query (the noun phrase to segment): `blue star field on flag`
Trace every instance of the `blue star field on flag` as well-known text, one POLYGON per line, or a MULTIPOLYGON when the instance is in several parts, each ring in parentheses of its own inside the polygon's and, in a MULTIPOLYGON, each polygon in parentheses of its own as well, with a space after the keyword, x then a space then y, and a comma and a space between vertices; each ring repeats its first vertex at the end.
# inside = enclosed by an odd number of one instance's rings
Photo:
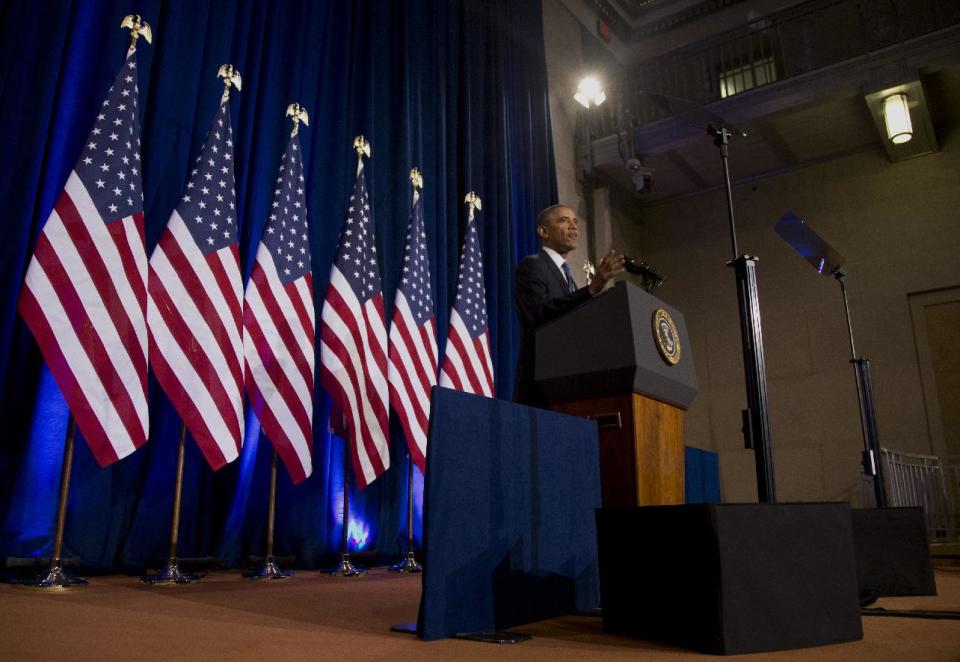
POLYGON ((469 221, 461 269, 458 278, 457 295, 454 307, 466 325, 472 338, 476 339, 487 331, 487 317, 485 305, 486 298, 482 274, 482 256, 475 221, 469 221))
POLYGON ((262 242, 267 248, 274 261, 279 278, 284 284, 294 281, 310 271, 311 266, 307 224, 307 219, 302 160, 298 138, 295 136, 290 139, 282 159, 271 209, 264 232, 262 242))
POLYGON ((347 219, 340 240, 340 246, 335 265, 347 280, 360 304, 364 304, 368 299, 381 291, 381 281, 376 260, 376 248, 372 240, 371 226, 373 221, 363 170, 361 170, 356 179, 348 207, 347 219))
POLYGON ((89 193, 101 217, 108 223, 143 210, 143 204, 139 149, 140 135, 137 113, 137 101, 138 91, 135 53, 131 53, 115 79, 103 103, 76 167, 75 171, 89 193))
POLYGON ((418 196, 412 211, 412 218, 406 244, 403 271, 399 288, 404 294, 417 326, 422 326, 433 314, 433 302, 430 284, 429 261, 426 244, 426 239, 421 198, 418 196))
POLYGON ((233 168, 233 144, 229 105, 229 100, 221 105, 189 179, 186 192, 178 206, 177 210, 203 254, 207 255, 237 241, 237 230, 233 168))

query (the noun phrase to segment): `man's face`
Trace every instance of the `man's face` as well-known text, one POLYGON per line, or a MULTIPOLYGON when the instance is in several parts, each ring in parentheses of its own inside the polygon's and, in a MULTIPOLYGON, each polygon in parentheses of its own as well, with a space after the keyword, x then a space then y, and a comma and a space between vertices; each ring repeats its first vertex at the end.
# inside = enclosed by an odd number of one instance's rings
POLYGON ((538 225, 537 232, 544 247, 550 248, 561 255, 565 255, 576 248, 579 235, 579 228, 575 213, 572 209, 565 207, 558 207, 549 214, 542 225, 538 225))

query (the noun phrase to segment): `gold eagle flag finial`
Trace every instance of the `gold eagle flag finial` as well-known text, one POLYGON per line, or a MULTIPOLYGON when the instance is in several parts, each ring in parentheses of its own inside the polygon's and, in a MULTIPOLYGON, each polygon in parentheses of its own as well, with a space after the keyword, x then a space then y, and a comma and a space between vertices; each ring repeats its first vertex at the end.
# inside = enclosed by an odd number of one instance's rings
POLYGON ((353 142, 353 147, 357 153, 358 163, 357 170, 358 176, 363 167, 363 157, 371 158, 371 147, 369 143, 362 134, 356 137, 353 142))
POLYGON ((370 159, 371 155, 371 149, 370 144, 363 135, 358 135, 353 142, 353 147, 356 151, 358 155, 358 158, 364 156, 370 159))
POLYGON ((423 179, 422 175, 420 171, 416 166, 410 172, 410 178, 411 184, 415 191, 423 190, 423 179))
POLYGON ((305 108, 298 103, 290 103, 286 110, 286 116, 292 118, 293 122, 293 127, 291 135, 291 138, 298 135, 299 127, 301 121, 305 126, 309 126, 309 121, 308 114, 305 108))
POLYGON ((218 71, 218 77, 224 78, 224 91, 221 100, 221 105, 229 99, 230 90, 231 86, 236 88, 240 92, 242 88, 242 80, 240 74, 232 64, 223 64, 218 71))
POLYGON ((475 217, 475 212, 481 211, 482 207, 481 199, 475 192, 471 191, 465 197, 464 201, 468 208, 468 221, 473 221, 475 217))
POLYGON ((142 35, 148 43, 152 43, 152 31, 150 26, 145 20, 144 22, 139 14, 132 14, 124 17, 121 23, 121 28, 131 30, 131 39, 129 49, 131 51, 135 49, 138 38, 142 35))
POLYGON ((423 178, 420 171, 416 166, 410 170, 410 180, 413 191, 413 204, 416 204, 420 196, 420 192, 423 187, 423 178))

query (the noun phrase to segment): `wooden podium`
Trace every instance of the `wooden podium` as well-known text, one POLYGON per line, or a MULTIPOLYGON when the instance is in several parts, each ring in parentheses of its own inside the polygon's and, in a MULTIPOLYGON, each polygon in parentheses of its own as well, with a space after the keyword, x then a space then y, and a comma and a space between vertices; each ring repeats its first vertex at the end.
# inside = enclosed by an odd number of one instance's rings
POLYGON ((697 381, 683 315, 631 283, 621 282, 564 316, 537 329, 535 378, 554 410, 598 421, 602 501, 603 507, 684 504, 684 414, 697 393, 697 381))

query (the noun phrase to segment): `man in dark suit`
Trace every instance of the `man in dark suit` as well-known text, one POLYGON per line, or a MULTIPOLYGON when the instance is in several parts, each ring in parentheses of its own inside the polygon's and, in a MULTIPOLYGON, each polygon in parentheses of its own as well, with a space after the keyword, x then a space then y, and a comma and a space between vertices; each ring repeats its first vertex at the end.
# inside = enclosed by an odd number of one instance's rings
POLYGON ((600 260, 593 280, 588 286, 577 288, 565 256, 576 248, 579 237, 579 229, 575 211, 564 205, 554 205, 543 210, 537 217, 537 231, 542 247, 538 253, 524 257, 519 263, 515 278, 515 299, 521 332, 513 398, 514 402, 541 407, 546 406, 546 400, 534 381, 535 331, 538 326, 567 312, 600 292, 611 279, 624 270, 624 257, 612 250, 600 260))

